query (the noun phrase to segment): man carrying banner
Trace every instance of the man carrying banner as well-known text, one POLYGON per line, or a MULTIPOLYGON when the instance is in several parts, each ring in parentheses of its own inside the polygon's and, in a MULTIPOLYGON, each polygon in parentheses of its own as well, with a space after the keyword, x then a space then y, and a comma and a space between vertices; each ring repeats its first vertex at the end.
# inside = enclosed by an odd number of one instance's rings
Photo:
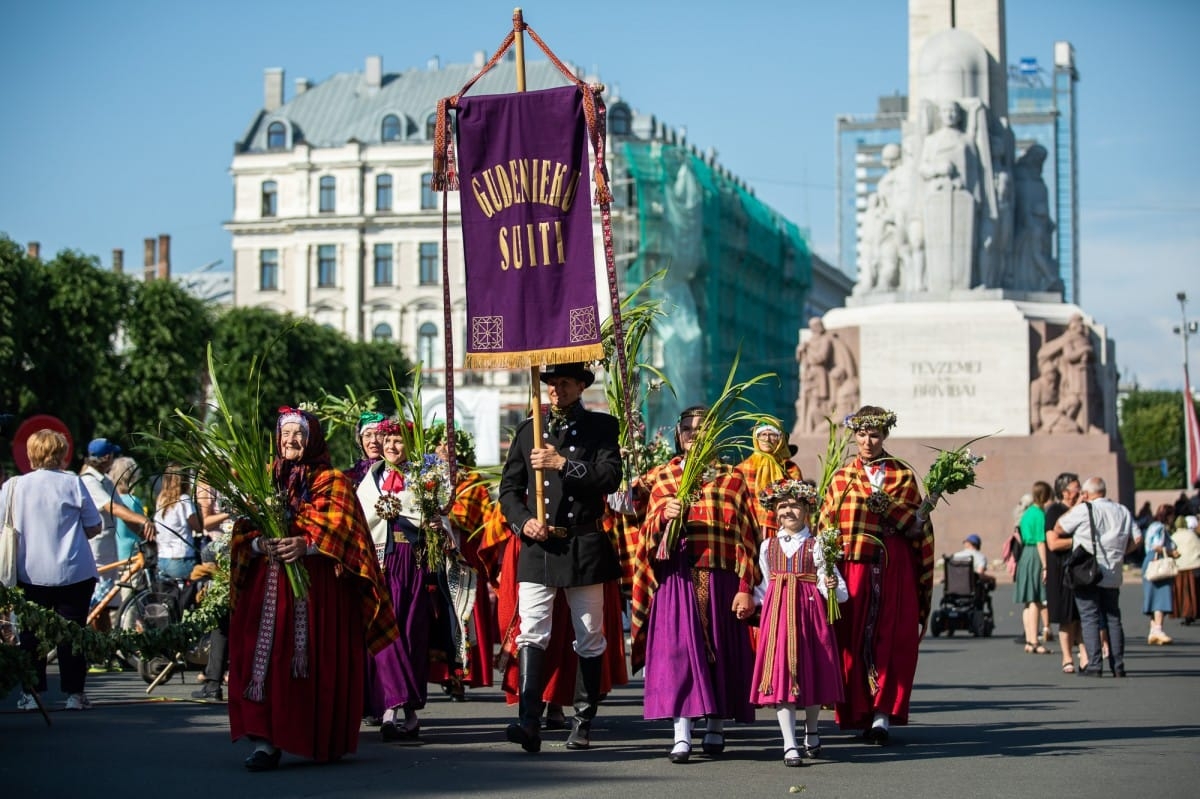
POLYGON ((532 418, 518 427, 502 473, 499 498, 505 519, 522 543, 517 569, 520 631, 517 637, 519 669, 519 722, 507 726, 506 738, 531 753, 541 751, 539 720, 542 711, 545 652, 551 633, 552 607, 559 588, 564 590, 570 609, 585 698, 579 702, 567 746, 572 749, 588 749, 591 723, 601 699, 601 671, 606 642, 604 634, 604 583, 619 578, 619 561, 602 524, 606 495, 619 486, 621 475, 617 420, 610 415, 585 410, 579 400, 585 389, 596 376, 580 362, 548 366, 539 376, 547 386, 551 405, 542 408, 544 428, 541 447, 534 444, 532 418), (545 522, 539 521, 535 510, 537 470, 541 470, 545 522))

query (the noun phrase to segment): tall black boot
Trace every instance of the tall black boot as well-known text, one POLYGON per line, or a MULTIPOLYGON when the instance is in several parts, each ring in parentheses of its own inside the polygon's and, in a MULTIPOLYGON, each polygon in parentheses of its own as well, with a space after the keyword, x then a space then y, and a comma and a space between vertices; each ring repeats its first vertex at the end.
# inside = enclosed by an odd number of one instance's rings
POLYGON ((540 728, 540 719, 544 704, 543 700, 545 651, 532 646, 520 647, 518 655, 519 671, 519 723, 507 725, 506 738, 510 742, 519 744, 526 752, 533 753, 539 752, 541 747, 540 728))
POLYGON ((590 745, 590 727, 602 698, 601 689, 601 681, 603 662, 603 655, 579 659, 579 672, 577 676, 575 710, 572 731, 566 743, 566 748, 574 750, 588 749, 590 745))

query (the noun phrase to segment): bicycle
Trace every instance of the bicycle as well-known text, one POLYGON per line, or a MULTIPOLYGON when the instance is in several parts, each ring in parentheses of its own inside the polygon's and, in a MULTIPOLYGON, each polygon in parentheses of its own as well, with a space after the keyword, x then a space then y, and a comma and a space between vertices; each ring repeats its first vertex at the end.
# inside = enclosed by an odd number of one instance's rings
MULTIPOLYGON (((183 612, 194 600, 195 594, 189 581, 159 576, 152 560, 145 557, 150 548, 149 542, 139 542, 137 550, 130 558, 99 568, 101 572, 122 569, 113 585, 89 612, 87 623, 93 624, 123 589, 130 589, 134 592, 123 600, 117 612, 116 625, 117 629, 141 632, 150 629, 161 629, 182 619, 183 612)), ((208 643, 206 635, 199 643, 171 658, 162 656, 142 657, 140 652, 121 652, 119 656, 149 684, 148 692, 164 680, 175 668, 202 667, 207 663, 208 643)))

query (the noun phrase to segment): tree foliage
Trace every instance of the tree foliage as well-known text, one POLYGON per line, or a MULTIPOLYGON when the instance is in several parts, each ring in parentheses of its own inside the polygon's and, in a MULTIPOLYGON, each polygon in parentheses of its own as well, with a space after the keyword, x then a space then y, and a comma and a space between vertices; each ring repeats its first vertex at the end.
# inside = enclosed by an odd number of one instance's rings
POLYGON ((1184 484, 1185 469, 1183 402, 1181 392, 1134 390, 1125 397, 1121 409, 1120 433, 1130 462, 1134 467, 1135 486, 1137 490, 1181 488, 1184 484), (1165 458, 1167 467, 1165 476, 1160 464, 1165 458))
MULTIPOLYGON (((334 395, 379 393, 381 410, 389 411, 389 368, 401 387, 408 382, 411 365, 396 346, 384 343, 355 343, 332 329, 263 309, 235 308, 219 314, 170 280, 142 281, 103 269, 96 258, 68 250, 45 262, 29 257, 17 243, 0 234, 0 414, 11 414, 17 422, 39 412, 56 416, 67 425, 77 445, 98 436, 108 436, 138 458, 154 455, 139 449, 142 433, 159 433, 161 422, 177 409, 199 413, 207 390, 206 349, 211 339, 220 382, 243 413, 252 414, 252 395, 259 387, 247 384, 251 365, 258 358, 263 360, 262 405, 258 423, 269 426, 279 405, 320 400, 326 392, 334 395)), ((350 464, 357 453, 351 437, 341 436, 330 441, 336 463, 350 464)), ((4 445, 0 459, 11 468, 10 450, 4 445)))
MULTIPOLYGON (((273 426, 279 406, 319 401, 324 393, 343 394, 348 385, 359 395, 380 391, 381 410, 392 412, 385 389, 389 384, 389 368, 395 374, 398 385, 406 385, 411 364, 397 347, 383 343, 358 343, 349 341, 344 335, 308 320, 259 308, 237 308, 226 311, 217 322, 213 345, 216 376, 231 408, 249 419, 255 416, 255 400, 259 398, 257 409, 258 424, 266 428, 273 426), (257 383, 251 383, 251 365, 260 360, 257 383)), ((355 443, 350 436, 331 437, 330 445, 335 463, 349 465, 357 456, 355 443)))

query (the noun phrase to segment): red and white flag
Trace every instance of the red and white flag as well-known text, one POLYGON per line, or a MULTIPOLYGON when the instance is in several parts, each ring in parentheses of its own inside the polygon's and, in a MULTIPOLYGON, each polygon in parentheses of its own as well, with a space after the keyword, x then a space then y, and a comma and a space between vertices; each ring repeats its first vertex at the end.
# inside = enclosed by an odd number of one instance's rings
POLYGON ((1187 371, 1185 366, 1184 396, 1185 428, 1186 447, 1188 455, 1187 462, 1190 474, 1186 475, 1188 487, 1196 486, 1196 480, 1200 478, 1200 429, 1187 371))

